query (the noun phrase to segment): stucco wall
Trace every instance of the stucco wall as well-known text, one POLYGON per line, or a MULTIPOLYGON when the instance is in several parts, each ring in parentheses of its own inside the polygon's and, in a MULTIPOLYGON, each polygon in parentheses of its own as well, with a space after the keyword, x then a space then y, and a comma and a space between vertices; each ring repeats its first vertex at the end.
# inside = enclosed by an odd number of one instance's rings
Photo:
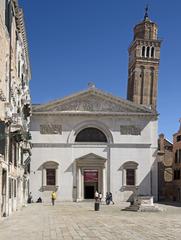
MULTIPOLYGON (((149 173, 155 160, 155 155, 153 155, 156 147, 156 141, 157 121, 150 121, 143 118, 107 117, 95 117, 77 116, 49 116, 46 118, 43 116, 32 116, 31 126, 32 140, 33 144, 31 166, 31 183, 30 188, 33 194, 34 201, 40 196, 46 201, 50 201, 50 192, 45 192, 40 190, 42 186, 42 171, 38 170, 43 163, 49 161, 56 161, 59 165, 59 186, 57 194, 59 200, 67 200, 72 201, 73 192, 74 164, 76 158, 92 153, 104 158, 107 159, 106 167, 107 191, 112 191, 115 201, 126 201, 132 193, 122 188, 123 173, 122 168, 123 164, 128 161, 133 161, 138 163, 137 175, 137 179, 139 186, 138 191, 140 194, 147 195, 154 193, 156 200, 156 190, 151 190, 151 185, 154 189, 156 186, 156 175, 149 173), (88 143, 82 144, 78 143, 74 144, 75 136, 79 129, 87 126, 96 126, 102 130, 108 137, 108 143, 92 144, 88 143), (40 131, 39 125, 48 123, 61 124, 62 126, 62 135, 54 134, 52 135, 40 134, 39 129, 40 131), (143 125, 141 135, 120 135, 120 125, 126 125, 128 122, 134 125, 143 125), (155 178, 153 182, 152 176, 155 178), (150 182, 152 178, 153 183, 150 182)), ((154 166, 154 172, 157 170, 154 166)))

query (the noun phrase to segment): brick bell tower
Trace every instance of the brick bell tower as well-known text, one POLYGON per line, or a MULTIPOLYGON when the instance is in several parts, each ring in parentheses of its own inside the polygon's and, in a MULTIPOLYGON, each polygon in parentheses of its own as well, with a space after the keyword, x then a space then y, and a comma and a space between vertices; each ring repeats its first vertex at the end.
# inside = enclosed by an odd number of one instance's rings
POLYGON ((148 18, 148 5, 145 9, 145 13, 143 21, 134 27, 134 38, 128 50, 129 52, 128 80, 127 99, 132 101, 138 104, 142 104, 150 107, 155 110, 157 106, 157 91, 158 73, 160 57, 160 52, 161 40, 158 39, 157 34, 158 30, 158 26, 148 18))

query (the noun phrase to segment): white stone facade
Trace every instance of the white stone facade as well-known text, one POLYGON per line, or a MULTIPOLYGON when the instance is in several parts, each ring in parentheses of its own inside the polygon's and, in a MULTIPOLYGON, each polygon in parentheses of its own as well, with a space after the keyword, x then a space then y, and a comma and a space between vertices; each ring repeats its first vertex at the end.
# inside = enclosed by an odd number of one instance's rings
POLYGON ((52 190, 57 190, 57 199, 60 201, 80 201, 90 197, 87 191, 97 190, 103 193, 104 198, 107 191, 111 191, 115 202, 124 201, 132 201, 134 194, 147 195, 153 195, 155 200, 157 200, 157 166, 156 161, 157 139, 157 114, 148 108, 111 95, 94 88, 90 89, 62 99, 45 104, 34 106, 31 122, 32 145, 33 143, 30 180, 30 189, 33 195, 33 199, 35 202, 39 196, 46 202, 50 201, 50 195, 52 190), (77 136, 86 128, 97 129, 103 133, 106 137, 106 142, 86 141, 78 141, 77 136), (85 171, 97 171, 98 177, 97 181, 86 183, 85 171), (55 182, 52 186, 47 184, 47 169, 55 169, 55 182), (134 174, 133 181, 129 186, 128 182, 127 169, 131 169, 130 173, 134 174))

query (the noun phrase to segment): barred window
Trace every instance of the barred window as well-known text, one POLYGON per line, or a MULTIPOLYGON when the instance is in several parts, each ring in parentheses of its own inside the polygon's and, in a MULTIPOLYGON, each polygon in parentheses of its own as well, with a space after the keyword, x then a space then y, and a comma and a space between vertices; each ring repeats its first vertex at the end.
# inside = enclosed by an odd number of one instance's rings
POLYGON ((126 185, 135 185, 135 169, 127 169, 126 172, 126 185))
POLYGON ((46 169, 47 183, 47 185, 51 185, 51 186, 56 184, 56 169, 46 169))
POLYGON ((138 163, 133 161, 128 161, 124 163, 122 167, 123 171, 123 186, 136 186, 138 184, 136 178, 137 180, 137 175, 138 163))

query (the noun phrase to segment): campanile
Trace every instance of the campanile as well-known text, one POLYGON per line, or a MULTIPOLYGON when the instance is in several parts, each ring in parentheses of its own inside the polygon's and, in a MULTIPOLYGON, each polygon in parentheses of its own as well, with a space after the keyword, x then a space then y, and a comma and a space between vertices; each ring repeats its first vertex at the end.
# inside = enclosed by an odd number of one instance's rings
POLYGON ((138 104, 142 104, 148 106, 156 110, 157 102, 157 93, 158 73, 160 57, 160 52, 161 40, 159 40, 157 35, 158 31, 158 27, 157 24, 151 21, 148 15, 148 7, 146 7, 143 21, 138 24, 134 27, 134 37, 129 49, 128 81, 127 94, 127 99, 132 101, 138 104))

